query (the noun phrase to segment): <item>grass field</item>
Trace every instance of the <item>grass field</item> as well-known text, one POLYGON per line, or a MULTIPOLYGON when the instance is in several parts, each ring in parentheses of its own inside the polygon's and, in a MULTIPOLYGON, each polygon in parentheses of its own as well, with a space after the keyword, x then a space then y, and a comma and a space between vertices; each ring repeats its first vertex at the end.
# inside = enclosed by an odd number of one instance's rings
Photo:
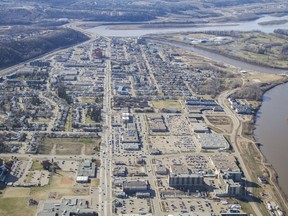
POLYGON ((160 100, 158 101, 152 101, 152 104, 155 109, 175 109, 181 111, 181 107, 180 103, 176 100, 160 100))
POLYGON ((30 193, 30 192, 31 189, 29 188, 13 187, 9 187, 5 189, 3 196, 3 198, 16 198, 25 197, 29 197, 30 193))
POLYGON ((43 170, 43 166, 41 164, 37 159, 35 162, 34 160, 31 168, 30 171, 41 170, 43 170))
POLYGON ((81 97, 81 99, 80 99, 82 103, 96 103, 96 98, 90 97, 81 97))
POLYGON ((29 198, 0 198, 0 215, 7 216, 34 216, 36 212, 37 207, 35 206, 28 206, 28 202, 29 198))
POLYGON ((81 149, 83 148, 83 144, 72 144, 69 142, 62 142, 64 143, 60 143, 56 144, 56 154, 59 155, 72 155, 81 154, 81 149))
POLYGON ((65 131, 71 131, 73 119, 72 118, 72 110, 71 112, 72 108, 69 108, 67 119, 65 126, 65 131))

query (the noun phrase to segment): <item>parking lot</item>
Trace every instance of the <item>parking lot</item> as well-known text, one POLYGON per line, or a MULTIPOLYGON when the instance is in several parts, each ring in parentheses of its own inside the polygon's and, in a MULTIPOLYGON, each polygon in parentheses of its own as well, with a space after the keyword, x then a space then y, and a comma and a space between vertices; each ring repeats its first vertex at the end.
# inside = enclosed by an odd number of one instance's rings
POLYGON ((56 164, 57 163, 61 170, 65 171, 69 171, 76 172, 78 168, 78 164, 80 164, 75 160, 55 160, 56 164))
POLYGON ((49 182, 49 180, 50 176, 49 171, 45 170, 38 170, 30 172, 29 173, 28 175, 31 175, 30 182, 26 182, 28 183, 32 183, 30 184, 36 185, 43 186, 48 184, 49 182))
POLYGON ((220 215, 220 213, 228 210, 228 206, 224 205, 220 202, 216 202, 205 199, 167 199, 164 201, 162 201, 162 207, 165 213, 166 212, 170 212, 168 213, 176 212, 180 212, 185 213, 189 212, 198 213, 207 213, 211 214, 220 215))
POLYGON ((149 199, 142 199, 131 198, 127 199, 117 199, 119 207, 115 207, 115 213, 120 214, 120 213, 125 214, 132 214, 130 213, 137 214, 144 214, 149 213, 152 207, 149 199))
POLYGON ((187 121, 184 116, 178 115, 165 115, 166 122, 168 123, 169 130, 172 135, 181 136, 190 135, 192 131, 189 128, 188 122, 187 121))
POLYGON ((193 152, 197 150, 197 147, 192 137, 193 136, 150 136, 149 138, 151 145, 152 143, 153 148, 155 148, 159 149, 162 153, 163 154, 167 154, 181 152, 193 152))

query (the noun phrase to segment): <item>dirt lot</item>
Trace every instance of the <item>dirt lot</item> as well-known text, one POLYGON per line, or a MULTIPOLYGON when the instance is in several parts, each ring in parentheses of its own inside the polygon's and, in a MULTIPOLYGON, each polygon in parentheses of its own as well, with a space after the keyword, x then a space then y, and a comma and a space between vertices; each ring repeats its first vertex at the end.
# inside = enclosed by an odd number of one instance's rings
POLYGON ((163 101, 159 100, 160 101, 152 101, 153 108, 161 110, 162 109, 175 109, 181 111, 181 107, 180 103, 176 100, 167 100, 163 101))
POLYGON ((81 149, 83 148, 83 144, 78 144, 77 146, 74 142, 74 144, 72 144, 69 142, 66 143, 56 144, 55 153, 58 155, 74 155, 81 154, 81 149))
POLYGON ((209 122, 213 125, 214 125, 219 128, 222 129, 227 132, 230 133, 232 132, 232 121, 229 117, 225 116, 217 116, 207 115, 206 117, 209 122))
POLYGON ((243 122, 242 127, 242 136, 249 138, 247 139, 252 139, 253 141, 254 137, 253 134, 254 124, 253 126, 252 122, 243 122))
POLYGON ((70 155, 89 154, 94 154, 99 151, 99 148, 101 140, 100 139, 82 138, 77 139, 71 138, 46 138, 43 143, 39 146, 39 154, 49 154, 52 152, 56 154, 63 155, 70 155))
POLYGON ((57 171, 57 173, 53 174, 49 183, 49 185, 42 187, 37 187, 31 188, 31 197, 32 197, 37 200, 43 200, 48 199, 50 193, 52 192, 56 192, 56 199, 59 199, 64 196, 72 196, 79 195, 78 193, 73 191, 73 190, 75 183, 75 173, 69 172, 57 171))
POLYGON ((259 80, 261 82, 266 82, 277 81, 283 79, 283 76, 274 74, 270 74, 258 73, 250 73, 248 77, 246 78, 250 78, 248 79, 255 81, 255 80, 259 80))

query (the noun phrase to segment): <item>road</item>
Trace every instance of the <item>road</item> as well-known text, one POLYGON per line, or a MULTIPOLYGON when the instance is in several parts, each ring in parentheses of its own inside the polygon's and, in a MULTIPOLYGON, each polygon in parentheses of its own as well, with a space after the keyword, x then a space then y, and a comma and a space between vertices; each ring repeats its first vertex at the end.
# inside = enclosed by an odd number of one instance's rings
MULTIPOLYGON (((111 178, 112 172, 112 166, 111 162, 112 156, 112 147, 111 142, 113 134, 112 130, 111 117, 111 111, 112 113, 111 104, 111 91, 112 93, 111 86, 111 62, 109 59, 107 62, 105 81, 104 97, 103 102, 103 113, 105 117, 103 127, 105 131, 103 131, 104 136, 103 138, 104 142, 102 142, 100 157, 101 161, 100 176, 100 183, 99 202, 101 203, 99 211, 99 215, 108 216, 112 215, 112 182, 111 178)), ((108 40, 108 44, 106 52, 106 56, 109 58, 111 55, 111 51, 110 49, 112 41, 108 40)))
MULTIPOLYGON (((251 176, 246 163, 244 161, 240 152, 240 150, 237 142, 237 138, 241 136, 241 130, 239 130, 241 126, 241 122, 234 111, 232 111, 230 107, 226 104, 227 98, 236 91, 239 89, 236 89, 232 90, 226 91, 221 94, 218 99, 218 103, 222 106, 226 114, 231 118, 233 125, 232 133, 230 134, 231 138, 231 144, 235 152, 236 153, 234 153, 238 160, 245 176, 248 181, 253 182, 252 176, 251 176)), ((259 207, 255 201, 253 197, 249 196, 247 198, 252 208, 256 215, 263 215, 259 207)), ((248 188, 250 194, 253 195, 253 193, 252 188, 248 188)))

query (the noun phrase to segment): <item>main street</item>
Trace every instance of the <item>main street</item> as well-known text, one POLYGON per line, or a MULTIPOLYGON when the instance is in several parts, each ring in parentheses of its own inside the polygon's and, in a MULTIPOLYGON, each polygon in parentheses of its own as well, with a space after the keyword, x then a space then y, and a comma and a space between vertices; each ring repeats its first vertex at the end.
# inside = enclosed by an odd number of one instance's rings
MULTIPOLYGON (((111 105, 111 63, 110 58, 107 62, 106 70, 105 83, 104 95, 103 104, 103 113, 104 119, 103 129, 104 127, 103 134, 103 140, 101 148, 100 157, 101 161, 100 174, 100 184, 99 197, 100 207, 99 211, 100 215, 108 215, 106 216, 112 215, 112 186, 111 177, 112 173, 111 172, 112 152, 110 140, 113 135, 112 131, 111 118, 111 110, 112 112, 111 105)), ((110 53, 111 55, 110 48, 110 40, 108 43, 108 47, 106 51, 106 55, 109 59, 110 53)))

